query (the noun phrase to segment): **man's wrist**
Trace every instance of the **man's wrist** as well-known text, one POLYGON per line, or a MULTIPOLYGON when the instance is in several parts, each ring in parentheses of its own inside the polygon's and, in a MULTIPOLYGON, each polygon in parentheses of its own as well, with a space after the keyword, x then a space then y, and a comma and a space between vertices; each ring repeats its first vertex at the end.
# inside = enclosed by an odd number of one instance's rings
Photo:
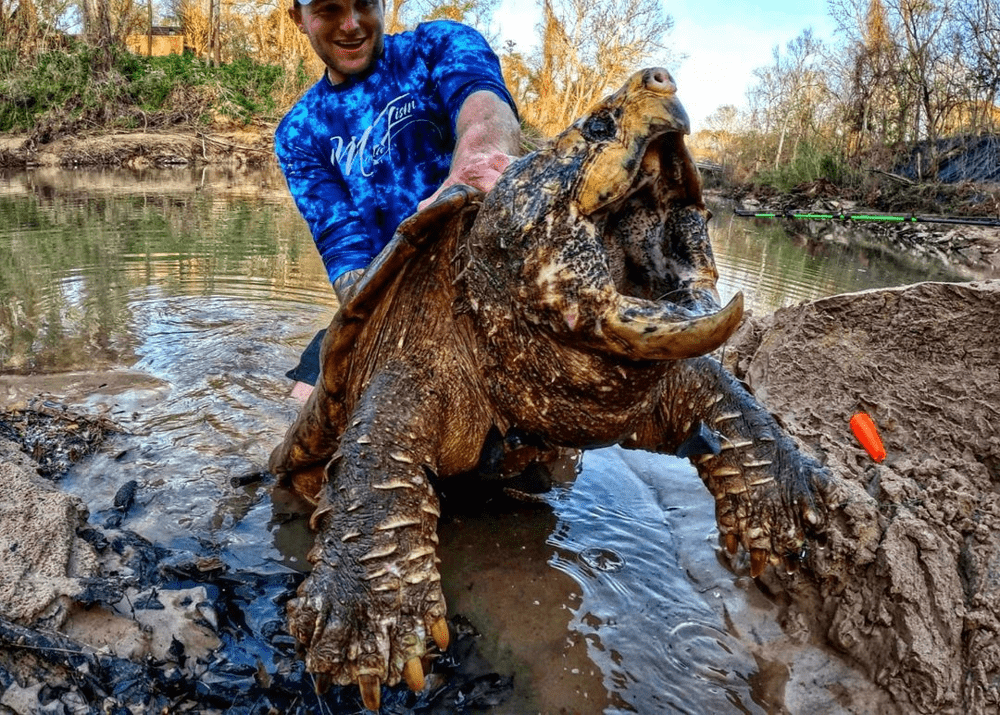
POLYGON ((344 273, 334 280, 333 285, 334 290, 340 304, 342 305, 350 298, 353 293, 354 285, 363 274, 366 269, 358 268, 344 273))

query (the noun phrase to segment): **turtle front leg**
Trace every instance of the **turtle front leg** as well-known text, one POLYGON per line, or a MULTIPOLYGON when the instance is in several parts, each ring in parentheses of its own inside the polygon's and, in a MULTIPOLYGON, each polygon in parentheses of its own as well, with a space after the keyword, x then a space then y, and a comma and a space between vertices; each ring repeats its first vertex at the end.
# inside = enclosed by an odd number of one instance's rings
POLYGON ((812 457, 802 452, 771 414, 752 397, 748 391, 713 358, 697 358, 678 362, 666 381, 661 401, 651 420, 637 431, 635 443, 627 442, 623 445, 676 454, 690 459, 715 500, 717 523, 727 550, 734 555, 741 544, 750 552, 751 575, 756 578, 769 563, 797 566, 808 538, 822 531, 832 484, 830 472, 812 457))
POLYGON ((378 710, 381 683, 392 685, 404 678, 413 690, 423 689, 422 659, 432 638, 443 651, 449 640, 436 554, 439 505, 425 466, 431 463, 429 443, 413 423, 417 401, 389 378, 376 378, 367 390, 340 441, 340 450, 328 467, 328 477, 310 524, 318 533, 309 557, 314 569, 288 605, 289 630, 306 648, 306 669, 316 676, 318 690, 332 683, 343 685, 358 683, 367 709, 378 710))

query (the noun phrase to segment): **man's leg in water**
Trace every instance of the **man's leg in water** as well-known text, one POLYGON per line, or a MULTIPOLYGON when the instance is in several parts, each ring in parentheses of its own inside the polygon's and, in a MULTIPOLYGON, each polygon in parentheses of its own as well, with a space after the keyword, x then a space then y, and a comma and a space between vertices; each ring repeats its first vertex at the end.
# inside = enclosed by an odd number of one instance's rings
MULTIPOLYGON (((295 380, 291 393, 293 397, 303 403, 307 400, 312 391, 319 376, 320 366, 320 348, 326 331, 324 328, 316 334, 301 356, 299 364, 285 375, 291 379, 295 380)), ((348 299, 353 291, 353 285, 364 272, 364 268, 346 272, 332 284, 338 299, 341 305, 348 299)))
POLYGON ((295 381, 291 393, 293 397, 304 403, 311 393, 319 376, 320 368, 320 348, 327 329, 323 329, 317 332, 300 357, 299 365, 286 373, 287 377, 295 381))

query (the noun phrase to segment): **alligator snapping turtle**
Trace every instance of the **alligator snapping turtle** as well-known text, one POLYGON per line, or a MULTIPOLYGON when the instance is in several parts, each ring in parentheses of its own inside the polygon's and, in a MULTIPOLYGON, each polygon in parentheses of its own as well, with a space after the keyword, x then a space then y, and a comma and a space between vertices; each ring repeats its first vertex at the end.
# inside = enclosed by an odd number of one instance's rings
POLYGON ((306 648, 306 664, 319 683, 359 684, 366 707, 377 709, 382 682, 422 687, 421 659, 430 639, 447 648, 448 634, 435 550, 439 505, 434 483, 498 462, 518 439, 556 447, 588 448, 613 444, 690 457, 716 501, 718 525, 727 549, 748 548, 755 577, 771 562, 796 559, 808 534, 821 528, 829 476, 817 461, 802 454, 766 410, 708 354, 726 340, 742 318, 742 295, 721 308, 699 177, 682 139, 689 125, 668 71, 649 68, 638 73, 543 149, 514 161, 487 195, 461 186, 403 223, 333 319, 323 346, 321 379, 269 464, 281 482, 318 504, 310 523, 318 534, 309 558, 314 568, 288 606, 289 629, 306 648))

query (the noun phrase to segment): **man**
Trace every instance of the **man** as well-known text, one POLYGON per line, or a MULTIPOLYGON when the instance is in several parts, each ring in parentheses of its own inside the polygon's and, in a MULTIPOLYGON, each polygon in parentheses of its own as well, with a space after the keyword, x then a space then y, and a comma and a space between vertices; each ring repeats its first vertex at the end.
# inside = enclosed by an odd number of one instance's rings
MULTIPOLYGON (((478 33, 462 24, 444 21, 421 24, 415 31, 384 36, 384 0, 295 0, 290 15, 327 67, 324 75, 284 117, 275 134, 276 151, 290 190, 311 231, 339 299, 343 302, 350 286, 391 238, 401 220, 432 202, 443 189, 460 182, 488 191, 519 148, 520 133, 514 101, 504 85, 497 57, 478 33)), ((288 375, 298 381, 292 393, 303 400, 317 379, 320 332, 304 354, 302 363, 288 375)))

